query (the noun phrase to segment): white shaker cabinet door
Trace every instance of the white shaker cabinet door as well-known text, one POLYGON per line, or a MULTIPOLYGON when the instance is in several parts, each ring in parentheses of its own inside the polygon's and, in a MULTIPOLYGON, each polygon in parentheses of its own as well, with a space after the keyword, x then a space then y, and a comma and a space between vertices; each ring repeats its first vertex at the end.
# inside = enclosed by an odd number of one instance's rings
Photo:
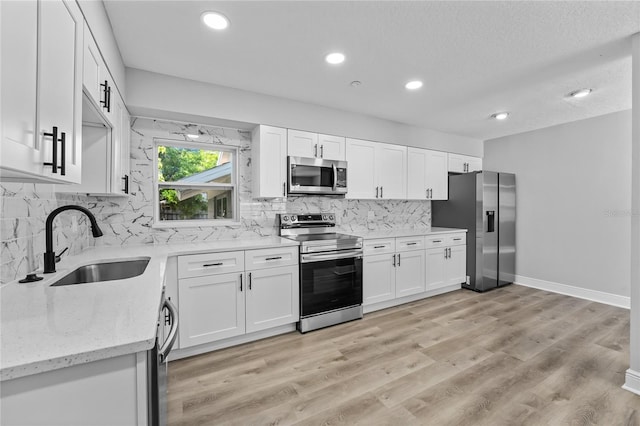
POLYGON ((395 298, 396 284, 396 271, 394 258, 395 254, 382 254, 378 255, 364 256, 363 261, 363 305, 369 305, 384 301, 390 300, 395 298))
POLYGON ((426 170, 426 185, 429 190, 429 199, 436 200, 448 200, 448 158, 446 152, 434 151, 428 151, 427 155, 425 168, 426 170))
POLYGON ((319 148, 318 157, 322 159, 344 161, 346 158, 346 145, 344 137, 328 135, 318 134, 318 144, 319 148))
POLYGON ((347 139, 346 156, 348 165, 347 172, 347 183, 348 191, 345 198, 358 199, 376 199, 377 180, 375 163, 376 155, 376 143, 362 140, 352 139, 347 139))
MULTIPOLYGON (((81 138, 83 46, 84 22, 83 17, 75 1, 40 1, 40 35, 38 83, 38 145, 42 149, 45 162, 52 162, 54 149, 58 150, 57 161, 61 168, 50 176, 63 182, 80 183, 82 152, 81 138), (55 126, 57 130, 58 141, 54 141, 50 134, 55 126)), ((46 166, 45 170, 50 171, 52 167, 46 166)))
POLYGON ((425 250, 418 250, 399 253, 397 255, 396 282, 395 297, 398 298, 424 292, 426 287, 425 284, 425 250))
POLYGON ((299 273, 298 266, 282 267, 247 271, 246 310, 246 332, 248 333, 297 322, 299 318, 299 273))
POLYGON ((429 199, 429 196, 427 184, 427 158, 429 151, 424 149, 409 147, 407 154, 407 199, 414 200, 422 200, 429 199))
POLYGON ((252 162, 253 198, 284 198, 286 194, 287 166, 287 129, 261 125, 256 127, 252 134, 252 162))
POLYGON ((180 348, 184 348, 244 334, 245 330, 245 294, 246 288, 242 273, 223 274, 183 279, 179 280, 179 311, 180 315, 179 328, 180 348))
POLYGON ((378 144, 376 156, 376 173, 378 176, 378 183, 380 190, 379 198, 384 199, 406 199, 407 195, 407 176, 406 172, 407 162, 407 147, 388 144, 378 144))
POLYGON ((448 284, 460 284, 466 282, 466 245, 456 245, 448 248, 449 252, 448 258, 446 259, 445 266, 445 270, 446 280, 448 284))
POLYGON ((319 157, 318 134, 310 132, 288 129, 287 132, 287 151, 289 156, 302 157, 319 157))
POLYGON ((445 253, 446 247, 426 249, 426 291, 433 290, 447 286, 448 284, 445 273, 445 253))
POLYGON ((39 149, 35 136, 36 132, 36 104, 38 9, 36 1, 2 1, 0 5, 1 57, 0 61, 1 67, 1 119, 0 164, 3 168, 1 176, 6 177, 22 172, 32 175, 38 175, 44 172, 39 149))

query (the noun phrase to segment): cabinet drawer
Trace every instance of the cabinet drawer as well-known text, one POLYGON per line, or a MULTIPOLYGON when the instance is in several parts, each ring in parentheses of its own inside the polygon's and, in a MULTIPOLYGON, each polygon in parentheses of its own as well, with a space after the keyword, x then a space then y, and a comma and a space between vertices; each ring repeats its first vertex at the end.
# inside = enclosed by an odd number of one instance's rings
POLYGON ((232 252, 221 252, 192 255, 178 256, 178 274, 179 278, 185 278, 202 276, 225 273, 240 272, 244 271, 244 251, 234 251, 232 252))
POLYGON ((425 246, 427 249, 435 247, 443 247, 447 245, 448 243, 448 238, 449 236, 445 234, 440 234, 438 235, 425 237, 425 246))
POLYGON ((446 240, 448 246, 459 245, 467 244, 466 243, 466 233, 457 233, 459 234, 455 234, 447 235, 446 240))
POLYGON ((396 251, 399 252, 410 251, 424 249, 425 243, 425 236, 413 236, 411 237, 402 237, 396 238, 396 251))
POLYGON ((371 255, 389 253, 395 253, 395 238, 388 238, 386 239, 380 239, 368 240, 364 241, 364 255, 371 255))
POLYGON ((297 265, 298 263, 299 248, 295 245, 290 247, 286 247, 269 249, 249 250, 245 251, 245 264, 246 270, 260 269, 264 268, 284 266, 297 265))

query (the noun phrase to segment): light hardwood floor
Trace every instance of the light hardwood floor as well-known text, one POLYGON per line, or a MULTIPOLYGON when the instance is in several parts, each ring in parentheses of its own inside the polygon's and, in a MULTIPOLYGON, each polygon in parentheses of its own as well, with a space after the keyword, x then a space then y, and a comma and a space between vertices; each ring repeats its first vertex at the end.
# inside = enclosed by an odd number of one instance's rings
POLYGON ((365 315, 364 319, 301 335, 292 333, 169 363, 169 425, 223 424, 254 425, 272 424, 336 425, 640 425, 640 397, 621 389, 628 364, 629 342, 629 314, 627 310, 558 294, 512 285, 483 294, 462 290, 365 315))

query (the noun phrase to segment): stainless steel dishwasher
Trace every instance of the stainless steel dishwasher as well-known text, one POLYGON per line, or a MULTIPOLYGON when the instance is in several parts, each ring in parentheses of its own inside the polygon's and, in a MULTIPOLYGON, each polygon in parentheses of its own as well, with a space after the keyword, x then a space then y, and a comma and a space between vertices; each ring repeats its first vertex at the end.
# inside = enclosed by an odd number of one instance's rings
POLYGON ((163 300, 159 314, 157 325, 157 330, 156 341, 154 347, 147 351, 147 375, 148 397, 148 424, 154 426, 163 426, 167 424, 167 358, 177 338, 178 322, 178 312, 175 306, 170 299, 165 298, 163 291, 162 300, 163 300), (169 332, 164 336, 165 325, 170 327, 169 332))

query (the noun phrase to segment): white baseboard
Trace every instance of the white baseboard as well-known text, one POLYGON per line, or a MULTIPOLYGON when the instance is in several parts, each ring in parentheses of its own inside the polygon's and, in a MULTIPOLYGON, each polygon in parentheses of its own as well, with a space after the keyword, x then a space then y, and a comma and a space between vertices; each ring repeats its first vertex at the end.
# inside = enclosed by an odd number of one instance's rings
POLYGON ((624 296, 593 290, 542 280, 516 275, 514 284, 520 285, 566 295, 606 304, 623 308, 630 309, 630 297, 624 296))
POLYGON ((622 388, 633 393, 640 395, 640 372, 630 369, 626 370, 626 379, 625 383, 622 388))

